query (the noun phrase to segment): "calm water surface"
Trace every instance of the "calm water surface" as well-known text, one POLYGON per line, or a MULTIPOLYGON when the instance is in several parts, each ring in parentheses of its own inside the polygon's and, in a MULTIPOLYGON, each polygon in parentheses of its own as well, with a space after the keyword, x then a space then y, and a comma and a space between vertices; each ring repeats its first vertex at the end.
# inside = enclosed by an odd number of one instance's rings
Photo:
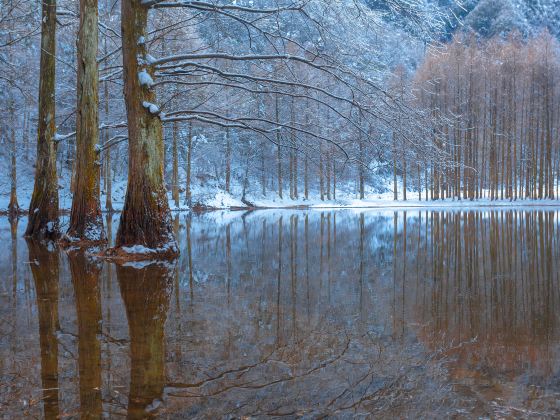
MULTIPOLYGON (((175 225, 182 253, 176 263, 115 266, 76 252, 49 248, 22 239, 26 221, 13 225, 0 218, 0 417, 5 418, 149 418, 220 418, 281 416, 350 418, 358 415, 389 418, 554 417, 560 415, 560 277, 559 211, 405 211, 331 212, 278 211, 246 213, 226 212, 176 216, 175 225)), ((115 230, 119 218, 107 219, 110 230, 115 230)))

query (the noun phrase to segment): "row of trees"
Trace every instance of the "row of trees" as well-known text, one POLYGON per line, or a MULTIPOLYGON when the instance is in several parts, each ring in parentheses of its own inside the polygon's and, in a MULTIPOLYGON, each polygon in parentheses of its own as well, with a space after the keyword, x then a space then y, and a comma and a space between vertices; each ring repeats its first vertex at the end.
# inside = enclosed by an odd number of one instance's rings
MULTIPOLYGON (((81 0, 78 9, 73 2, 50 0, 42 2, 39 20, 36 1, 3 1, 2 26, 9 35, 2 48, 17 55, 17 43, 29 42, 37 31, 32 30, 12 40, 10 27, 41 25, 38 111, 13 116, 11 129, 12 213, 17 213, 16 125, 24 138, 33 120, 38 124, 38 138, 34 188, 29 211, 28 236, 53 240, 59 237, 59 172, 57 167, 64 155, 72 173, 72 211, 66 241, 97 244, 105 241, 100 203, 101 173, 104 177, 109 209, 113 162, 110 151, 128 143, 127 194, 116 241, 118 251, 140 244, 156 253, 174 255, 177 251, 171 227, 164 174, 165 151, 164 126, 168 128, 172 159, 171 182, 173 197, 178 201, 179 133, 187 131, 186 200, 190 202, 193 132, 225 137, 225 187, 231 189, 233 141, 246 141, 250 147, 240 147, 245 165, 243 192, 249 187, 249 163, 259 156, 263 192, 266 188, 267 162, 275 159, 278 195, 284 196, 285 174, 289 172, 289 196, 308 196, 312 168, 318 168, 321 196, 335 197, 338 167, 352 162, 357 169, 367 160, 365 150, 392 131, 421 154, 424 126, 405 104, 383 87, 383 77, 389 67, 379 66, 382 48, 368 52, 367 41, 379 35, 381 44, 388 37, 378 29, 386 25, 386 15, 400 13, 417 27, 417 33, 423 35, 435 29, 438 19, 420 2, 390 1, 384 11, 371 10, 365 3, 335 4, 321 0, 300 2, 263 0, 255 2, 177 2, 122 0, 120 13, 111 1, 81 0), (57 101, 61 80, 76 82, 75 102, 65 96, 57 101), (66 40, 74 33, 78 39, 75 50, 66 40), (113 106, 124 87, 124 105, 113 106), (57 107, 64 110, 63 118, 57 118, 57 107), (349 30, 359 25, 362 31, 349 30)), ((5 78, 12 92, 24 89, 15 78, 5 78)), ((360 191, 364 190, 363 169, 359 169, 360 191)), ((18 94, 13 94, 13 102, 23 102, 18 94)))
POLYGON ((444 135, 445 142, 440 144, 452 158, 454 165, 443 165, 435 161, 424 163, 428 169, 432 195, 435 199, 449 197, 475 199, 486 197, 493 199, 557 198, 560 172, 560 143, 558 139, 560 124, 560 92, 557 81, 560 73, 559 43, 546 32, 526 42, 514 34, 507 39, 496 38, 482 42, 474 37, 456 37, 441 54, 429 55, 416 74, 417 99, 435 114, 441 115, 441 122, 449 121, 438 128, 444 135))

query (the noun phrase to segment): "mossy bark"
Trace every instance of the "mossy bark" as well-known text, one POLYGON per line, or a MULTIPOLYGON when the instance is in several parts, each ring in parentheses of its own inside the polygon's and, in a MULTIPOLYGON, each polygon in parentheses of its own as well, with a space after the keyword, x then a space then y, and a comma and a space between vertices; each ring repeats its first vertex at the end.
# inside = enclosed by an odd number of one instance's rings
POLYGON ((156 95, 148 83, 141 84, 139 74, 144 71, 153 76, 153 69, 142 60, 147 54, 145 45, 148 9, 141 5, 141 0, 123 0, 121 4, 122 10, 122 30, 124 81, 124 91, 127 111, 129 142, 129 167, 127 191, 124 206, 116 239, 116 246, 120 248, 133 245, 142 245, 166 254, 177 254, 178 250, 171 225, 170 211, 164 181, 163 167, 164 155, 162 123, 158 115, 144 105, 156 103, 156 95))
POLYGON ((38 126, 37 157, 34 189, 30 205, 28 225, 26 231, 26 236, 42 239, 56 239, 59 235, 58 204, 58 183, 56 166, 55 115, 56 27, 56 0, 43 0, 42 7, 42 22, 41 45, 38 126))
POLYGON ((80 24, 78 36, 77 111, 77 121, 76 142, 77 146, 75 191, 73 197, 70 224, 67 237, 70 241, 81 241, 97 243, 105 241, 100 202, 100 176, 99 157, 96 148, 99 142, 98 83, 98 66, 97 62, 98 40, 98 0, 80 0, 80 24))

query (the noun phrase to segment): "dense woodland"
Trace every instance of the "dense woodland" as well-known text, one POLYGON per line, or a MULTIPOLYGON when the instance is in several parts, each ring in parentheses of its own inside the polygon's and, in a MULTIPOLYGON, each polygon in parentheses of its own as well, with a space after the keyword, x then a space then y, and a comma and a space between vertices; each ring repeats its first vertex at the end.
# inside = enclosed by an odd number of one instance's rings
POLYGON ((4 178, 1 185, 10 198, 6 209, 12 215, 29 210, 28 236, 94 244, 106 241, 101 210, 113 210, 114 191, 121 187, 125 192, 115 254, 141 245, 161 254, 174 255, 177 251, 171 226, 169 199, 175 208, 205 206, 205 197, 223 193, 253 207, 258 200, 269 199, 280 205, 337 200, 341 195, 367 199, 378 193, 391 192, 395 199, 556 199, 560 174, 560 93, 556 81, 560 71, 556 0, 525 2, 521 0, 477 1, 388 0, 384 1, 271 0, 235 1, 88 0, 2 0, 0 11, 0 98, 5 117, 0 122, 4 178), (59 224, 59 193, 68 190, 71 196, 70 226, 63 232, 59 224))

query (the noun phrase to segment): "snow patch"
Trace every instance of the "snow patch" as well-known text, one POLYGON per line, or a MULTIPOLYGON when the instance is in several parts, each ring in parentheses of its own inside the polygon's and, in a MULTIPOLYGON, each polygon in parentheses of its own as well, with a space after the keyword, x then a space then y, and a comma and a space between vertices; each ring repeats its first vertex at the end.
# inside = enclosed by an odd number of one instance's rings
POLYGON ((144 108, 148 109, 150 113, 154 115, 158 115, 160 112, 159 107, 155 104, 151 103, 147 101, 144 101, 142 104, 144 108))
POLYGON ((139 81, 141 86, 146 86, 150 89, 154 84, 154 82, 152 78, 148 72, 145 69, 138 73, 138 75, 139 81))

